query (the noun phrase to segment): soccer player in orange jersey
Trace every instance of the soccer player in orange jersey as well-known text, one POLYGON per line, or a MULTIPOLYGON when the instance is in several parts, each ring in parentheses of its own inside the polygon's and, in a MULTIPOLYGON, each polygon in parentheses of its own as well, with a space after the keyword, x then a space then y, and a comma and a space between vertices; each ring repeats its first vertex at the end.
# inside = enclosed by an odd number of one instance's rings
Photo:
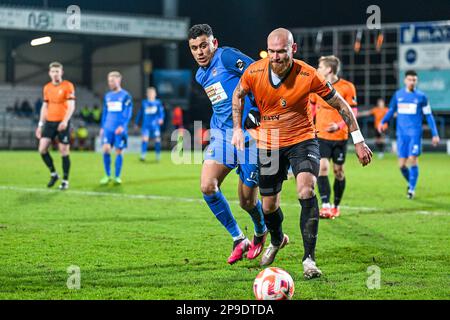
MULTIPOLYGON (((322 207, 320 211, 320 217, 334 219, 340 215, 340 211, 339 207, 345 188, 345 182, 344 166, 347 150, 348 128, 338 110, 326 102, 320 97, 312 93, 310 100, 311 105, 316 111, 316 126, 321 158, 320 161, 320 170, 317 182, 322 203, 322 207), (335 178, 333 186, 334 196, 334 206, 330 204, 331 189, 328 176, 330 165, 330 158, 333 162, 333 169, 335 178)), ((356 90, 354 85, 348 81, 338 77, 340 66, 340 60, 335 56, 322 56, 319 60, 317 72, 325 78, 336 90, 341 96, 352 108, 353 112, 356 117, 357 111, 356 90)))
MULTIPOLYGON (((384 154, 386 141, 385 140, 385 132, 378 132, 378 128, 383 118, 386 114, 388 112, 388 108, 386 107, 384 99, 380 98, 377 101, 377 105, 373 107, 369 110, 360 112, 358 113, 358 117, 371 116, 375 117, 374 118, 375 143, 378 150, 378 157, 383 159, 384 154)), ((383 130, 387 130, 389 124, 385 123, 383 126, 383 130)))
POLYGON ((43 102, 41 110, 39 123, 35 133, 39 141, 39 151, 45 164, 49 168, 51 175, 50 181, 47 186, 52 188, 59 178, 49 152, 49 148, 53 140, 58 137, 58 143, 60 153, 62 157, 63 179, 59 187, 60 190, 66 190, 70 186, 68 181, 70 168, 70 160, 69 156, 70 148, 70 120, 75 109, 75 92, 74 85, 69 81, 63 79, 63 67, 61 63, 57 62, 52 62, 49 66, 49 74, 51 81, 44 86, 43 93, 43 102))
POLYGON ((242 76, 233 94, 233 134, 232 143, 239 151, 244 149, 244 137, 241 123, 244 98, 252 92, 261 115, 261 119, 257 137, 259 154, 258 159, 260 167, 260 187, 266 223, 271 235, 271 243, 262 256, 260 266, 267 266, 273 262, 277 253, 290 241, 282 229, 283 214, 280 205, 280 194, 283 182, 287 177, 288 167, 292 166, 296 181, 297 193, 301 207, 300 227, 304 245, 303 268, 304 277, 308 279, 321 276, 321 272, 315 264, 315 250, 318 231, 319 209, 314 190, 320 166, 320 154, 309 103, 309 93, 316 93, 332 106, 338 110, 352 134, 356 152, 360 162, 364 167, 371 161, 372 153, 365 143, 352 110, 348 104, 326 79, 313 68, 304 62, 292 58, 298 49, 290 31, 280 28, 271 32, 267 40, 269 57, 255 62, 249 66, 242 76))

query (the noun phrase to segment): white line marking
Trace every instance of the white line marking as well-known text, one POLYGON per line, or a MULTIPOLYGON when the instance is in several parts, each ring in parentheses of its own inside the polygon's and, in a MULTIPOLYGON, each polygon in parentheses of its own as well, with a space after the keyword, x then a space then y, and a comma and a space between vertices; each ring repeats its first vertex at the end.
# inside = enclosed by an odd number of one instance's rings
MULTIPOLYGON (((145 194, 127 194, 108 192, 88 191, 74 190, 62 191, 54 189, 36 188, 16 186, 0 186, 0 190, 7 190, 23 192, 48 193, 57 193, 72 194, 82 196, 93 196, 97 197, 100 196, 120 198, 131 199, 157 200, 164 201, 174 201, 191 202, 204 203, 204 201, 201 197, 197 198, 180 197, 145 194)), ((370 212, 380 210, 373 207, 365 207, 341 206, 342 209, 354 211, 365 211, 370 212)), ((420 210, 422 211, 412 211, 413 213, 425 215, 450 215, 450 212, 438 212, 426 211, 420 210)), ((293 203, 285 202, 282 206, 292 206, 299 207, 299 203, 293 203)), ((229 203, 235 204, 239 204, 239 201, 235 200, 229 200, 229 203)))

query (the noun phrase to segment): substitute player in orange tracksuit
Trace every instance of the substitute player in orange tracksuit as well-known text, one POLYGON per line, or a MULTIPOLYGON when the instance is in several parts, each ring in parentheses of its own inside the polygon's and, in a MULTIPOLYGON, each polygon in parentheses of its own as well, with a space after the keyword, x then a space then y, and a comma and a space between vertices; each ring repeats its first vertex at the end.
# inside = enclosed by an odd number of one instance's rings
POLYGON ((298 48, 290 31, 280 28, 271 32, 267 40, 269 58, 259 60, 250 65, 243 74, 233 94, 233 134, 232 143, 239 150, 244 150, 244 137, 241 125, 244 100, 247 95, 252 93, 261 116, 257 139, 258 140, 259 184, 266 224, 271 236, 271 244, 265 251, 260 262, 260 266, 267 266, 273 262, 278 251, 289 243, 289 238, 282 231, 283 214, 280 205, 280 197, 283 181, 287 179, 288 167, 292 167, 296 179, 297 193, 301 207, 300 226, 304 248, 303 262, 303 276, 308 279, 321 276, 321 271, 316 267, 315 256, 315 248, 318 231, 319 209, 314 189, 320 166, 320 154, 309 103, 309 94, 314 92, 338 110, 349 127, 355 144, 355 150, 361 164, 366 165, 371 161, 372 153, 365 143, 355 117, 348 104, 336 91, 331 84, 312 67, 302 61, 292 58, 298 48))
POLYGON ((75 109, 75 92, 74 85, 69 81, 62 79, 63 73, 63 67, 61 63, 57 62, 52 62, 49 66, 49 74, 51 81, 44 86, 43 93, 43 102, 41 110, 39 123, 35 133, 39 141, 39 151, 44 162, 49 169, 51 174, 51 178, 47 186, 52 188, 59 178, 49 152, 49 148, 53 140, 58 137, 59 142, 58 144, 60 153, 62 157, 63 179, 59 187, 60 190, 66 190, 69 186, 68 177, 69 179, 70 163, 69 153, 70 151, 70 120, 75 109))
MULTIPOLYGON (((310 95, 310 101, 312 108, 316 110, 316 127, 320 150, 320 170, 318 180, 318 187, 322 203, 322 208, 320 211, 320 217, 333 219, 340 215, 340 211, 339 206, 344 192, 345 186, 344 164, 347 150, 348 128, 341 115, 337 110, 315 94, 310 95), (333 169, 335 178, 333 187, 334 195, 334 204, 332 207, 330 203, 331 188, 328 176, 331 158, 333 162, 333 169)), ((324 56, 319 59, 318 73, 327 79, 342 97, 352 108, 355 117, 357 113, 356 107, 357 103, 356 98, 356 91, 355 87, 352 83, 337 76, 340 66, 340 62, 338 58, 334 56, 324 56)))

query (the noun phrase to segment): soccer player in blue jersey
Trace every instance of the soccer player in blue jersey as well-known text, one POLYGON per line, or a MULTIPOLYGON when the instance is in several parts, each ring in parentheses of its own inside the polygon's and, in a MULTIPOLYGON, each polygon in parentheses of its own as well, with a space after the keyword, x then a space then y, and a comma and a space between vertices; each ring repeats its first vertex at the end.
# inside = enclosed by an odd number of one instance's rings
POLYGON ((141 127, 141 133, 142 139, 140 160, 145 161, 148 146, 149 138, 155 140, 155 148, 156 160, 160 162, 161 144, 161 125, 163 125, 165 114, 163 105, 160 99, 156 99, 157 93, 155 87, 149 87, 147 90, 147 99, 142 100, 142 105, 140 110, 135 119, 135 125, 141 127))
POLYGON ((104 99, 100 134, 103 146, 103 157, 104 167, 106 175, 101 179, 100 184, 105 185, 111 181, 111 150, 114 146, 116 155, 115 162, 115 173, 114 184, 121 184, 122 181, 120 177, 123 163, 123 150, 127 145, 127 132, 128 124, 131 118, 133 107, 131 95, 121 87, 122 75, 117 71, 113 71, 108 74, 108 84, 110 91, 106 93, 104 99))
POLYGON ((381 133, 386 129, 385 123, 389 122, 393 115, 397 112, 397 130, 396 128, 398 161, 401 172, 408 183, 407 196, 411 200, 414 196, 419 173, 418 158, 421 153, 422 127, 422 121, 424 114, 432 133, 432 142, 433 146, 437 146, 440 141, 435 122, 428 99, 424 93, 416 88, 418 78, 417 73, 413 70, 405 71, 405 76, 404 80, 405 88, 397 90, 391 99, 389 111, 384 117, 378 127, 378 131, 381 133), (409 161, 410 167, 407 166, 409 161))
MULTIPOLYGON (((199 67, 196 76, 196 81, 203 87, 211 102, 213 110, 213 115, 210 122, 211 134, 210 145, 206 148, 201 177, 201 191, 207 204, 216 217, 227 230, 233 239, 233 250, 227 262, 232 264, 242 259, 247 251, 247 259, 255 259, 262 251, 267 233, 261 203, 258 199, 258 171, 256 149, 254 142, 247 132, 247 147, 244 153, 238 153, 235 147, 231 144, 232 132, 232 94, 242 74, 253 60, 236 49, 227 47, 218 47, 218 41, 213 35, 211 27, 205 23, 192 26, 188 34, 190 50, 199 67), (236 167, 240 178, 238 188, 240 203, 241 208, 248 212, 254 223, 254 235, 252 243, 248 240, 238 225, 231 211, 229 204, 220 189, 221 184, 225 178, 236 167)), ((251 101, 247 98, 243 118, 247 128, 249 123, 257 124, 257 113, 250 112, 252 107, 251 101), (253 116, 248 117, 249 113, 253 116)))

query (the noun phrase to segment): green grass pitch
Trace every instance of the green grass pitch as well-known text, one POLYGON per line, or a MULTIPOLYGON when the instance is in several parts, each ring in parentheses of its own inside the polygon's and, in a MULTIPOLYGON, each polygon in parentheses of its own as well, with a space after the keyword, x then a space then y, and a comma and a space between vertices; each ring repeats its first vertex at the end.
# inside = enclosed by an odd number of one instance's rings
MULTIPOLYGON (((161 163, 140 163, 136 154, 125 154, 122 186, 99 187, 98 181, 103 175, 101 154, 91 153, 72 153, 72 170, 69 191, 47 190, 48 173, 37 152, 0 152, 0 299, 253 299, 252 283, 259 270, 258 261, 244 260, 232 266, 225 264, 232 245, 230 238, 203 201, 199 188, 200 165, 176 165, 171 162, 169 153, 164 153, 161 163), (81 289, 67 289, 67 268, 72 265, 80 267, 81 289)), ((424 154, 420 160, 420 174, 416 199, 406 200, 406 184, 397 168, 395 156, 391 155, 382 160, 375 158, 370 166, 362 169, 353 153, 349 154, 346 166, 347 184, 343 202, 342 216, 334 221, 320 220, 316 262, 324 274, 322 278, 307 281, 302 278, 301 258, 303 250, 299 227, 299 208, 293 180, 286 181, 282 192, 282 207, 285 214, 284 228, 292 243, 280 252, 273 266, 281 267, 292 275, 296 288, 294 299, 450 299, 450 156, 442 154, 424 154), (370 275, 366 269, 374 264, 381 269, 381 284, 379 289, 368 289, 366 283, 370 275)), ((240 225, 250 237, 253 231, 250 218, 237 205, 237 175, 233 172, 225 181, 222 188, 240 225)), ((60 172, 61 158, 53 151, 56 165, 60 172)))

